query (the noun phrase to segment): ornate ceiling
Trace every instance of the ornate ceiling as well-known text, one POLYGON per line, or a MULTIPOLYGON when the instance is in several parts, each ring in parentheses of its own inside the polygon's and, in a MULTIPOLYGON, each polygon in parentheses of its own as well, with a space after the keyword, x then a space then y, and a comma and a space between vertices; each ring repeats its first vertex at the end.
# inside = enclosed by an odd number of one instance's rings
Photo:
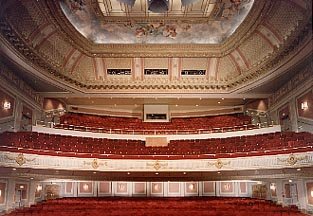
POLYGON ((108 0, 84 0, 81 8, 75 8, 75 0, 50 1, 46 0, 13 0, 0 2, 0 30, 1 52, 13 59, 18 64, 27 63, 28 71, 44 80, 61 85, 71 91, 90 93, 130 93, 191 94, 232 93, 245 86, 267 77, 279 71, 280 66, 293 61, 293 57, 299 54, 299 50, 307 50, 300 58, 306 58, 312 51, 312 2, 308 0, 286 0, 270 1, 262 0, 254 1, 243 0, 236 8, 229 0, 195 2, 191 10, 177 6, 181 2, 169 1, 174 8, 164 15, 148 12, 142 1, 137 0, 132 8, 126 13, 122 4, 108 0), (162 75, 145 75, 145 69, 167 69, 169 73, 162 75), (107 73, 107 69, 130 69, 130 74, 112 75, 107 73), (206 70, 203 75, 182 75, 181 70, 206 70), (232 15, 226 15, 225 9, 234 10, 232 15), (201 4, 208 4, 204 11, 201 4))
POLYGON ((62 11, 66 17, 79 33, 92 42, 98 44, 219 44, 223 42, 237 29, 249 12, 253 5, 254 0, 245 0, 236 4, 231 2, 231 0, 218 2, 209 0, 199 0, 192 4, 183 6, 180 1, 174 0, 169 1, 169 10, 165 13, 153 13, 149 11, 147 2, 142 0, 135 1, 134 5, 131 7, 126 4, 116 0, 98 0, 99 4, 95 4, 91 1, 87 1, 61 0, 60 4, 62 11))

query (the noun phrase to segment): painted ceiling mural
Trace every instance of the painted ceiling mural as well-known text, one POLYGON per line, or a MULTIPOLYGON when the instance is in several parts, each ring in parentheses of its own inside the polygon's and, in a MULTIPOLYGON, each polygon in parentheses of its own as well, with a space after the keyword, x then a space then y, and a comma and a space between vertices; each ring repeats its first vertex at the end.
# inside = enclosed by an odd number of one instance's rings
MULTIPOLYGON (((63 12, 67 18, 77 31, 89 40, 97 44, 219 44, 224 42, 228 37, 232 35, 248 14, 253 5, 254 0, 228 0, 212 1, 211 6, 211 12, 203 17, 192 18, 192 16, 201 15, 201 10, 195 15, 183 17, 182 15, 176 19, 170 15, 171 19, 164 19, 163 13, 158 17, 144 15, 141 19, 132 19, 131 11, 126 17, 125 22, 117 21, 106 21, 105 15, 100 18, 93 6, 88 0, 60 0, 60 5, 63 12)), ((111 18, 115 13, 111 13, 106 15, 111 18)), ((200 5, 204 3, 200 1, 200 5)))

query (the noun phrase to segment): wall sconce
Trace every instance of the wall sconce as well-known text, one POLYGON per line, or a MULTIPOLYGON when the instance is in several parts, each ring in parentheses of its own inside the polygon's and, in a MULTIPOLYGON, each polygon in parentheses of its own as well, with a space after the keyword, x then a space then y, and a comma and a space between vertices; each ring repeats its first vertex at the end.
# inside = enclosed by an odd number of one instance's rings
MULTIPOLYGON (((2 197, 2 190, 0 190, 0 197, 2 197)), ((312 191, 311 192, 312 194, 312 191)))
POLYGON ((20 185, 19 187, 20 189, 24 189, 24 185, 20 185))
POLYGON ((301 109, 303 110, 307 110, 308 108, 308 103, 309 102, 305 101, 301 103, 301 109))
POLYGON ((39 193, 42 189, 42 186, 40 185, 38 185, 36 189, 39 193))
POLYGON ((84 184, 83 186, 83 190, 86 191, 90 188, 89 187, 88 184, 84 184))
POLYGON ((193 191, 195 188, 195 186, 192 182, 191 185, 190 183, 188 187, 189 189, 189 190, 193 191))
POLYGON ((3 109, 6 110, 7 110, 11 109, 11 103, 7 101, 6 100, 3 104, 3 109))

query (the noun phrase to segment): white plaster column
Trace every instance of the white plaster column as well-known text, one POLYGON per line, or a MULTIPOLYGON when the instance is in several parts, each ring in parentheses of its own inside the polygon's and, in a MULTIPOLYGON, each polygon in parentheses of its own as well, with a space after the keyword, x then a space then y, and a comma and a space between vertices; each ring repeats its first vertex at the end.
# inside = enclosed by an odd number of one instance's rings
POLYGON ((303 179, 297 179, 295 183, 297 184, 298 200, 298 208, 301 209, 306 209, 307 205, 306 198, 305 183, 303 179))
POLYGON ((283 192, 284 194, 283 188, 283 184, 282 180, 278 180, 277 182, 276 180, 276 186, 277 202, 279 204, 283 204, 284 200, 283 199, 283 192))
POLYGON ((11 179, 8 179, 7 194, 7 200, 5 210, 9 210, 14 208, 15 202, 14 198, 15 196, 15 179, 11 178, 13 179, 9 178, 11 179))
POLYGON ((31 179, 29 186, 29 192, 28 199, 27 203, 25 203, 26 206, 30 206, 34 204, 35 204, 35 194, 37 183, 36 181, 32 180, 31 179))
POLYGON ((134 74, 134 78, 135 80, 140 79, 143 77, 143 59, 141 58, 133 58, 132 65, 132 69, 134 74))
POLYGON ((14 131, 19 131, 21 126, 22 115, 23 105, 22 101, 20 99, 16 99, 15 101, 14 118, 14 131))
POLYGON ((291 101, 290 99, 290 115, 291 125, 292 131, 298 131, 298 125, 297 110, 296 100, 295 97, 292 97, 291 101))

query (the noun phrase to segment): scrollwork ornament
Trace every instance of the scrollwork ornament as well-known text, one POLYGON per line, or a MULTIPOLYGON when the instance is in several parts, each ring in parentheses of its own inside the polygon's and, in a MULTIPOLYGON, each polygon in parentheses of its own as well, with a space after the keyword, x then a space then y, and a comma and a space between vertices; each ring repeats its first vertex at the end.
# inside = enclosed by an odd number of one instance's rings
POLYGON ((150 167, 151 167, 157 171, 161 169, 163 169, 168 167, 168 163, 162 163, 157 160, 156 161, 152 163, 148 162, 147 161, 147 166, 150 167))
POLYGON ((107 162, 101 163, 103 162, 99 162, 99 160, 95 158, 95 159, 92 160, 92 162, 86 162, 85 160, 84 164, 89 165, 91 165, 93 169, 97 169, 101 166, 107 166, 107 162))
POLYGON ((307 156, 304 156, 298 157, 293 154, 291 154, 287 157, 289 158, 283 159, 278 158, 279 161, 286 163, 290 166, 292 166, 296 165, 299 161, 303 161, 307 160, 307 156))
POLYGON ((21 166, 26 163, 26 159, 23 154, 24 153, 20 153, 16 158, 15 160, 18 165, 21 166))
POLYGON ((214 165, 217 169, 222 169, 225 165, 229 165, 230 163, 230 161, 224 162, 220 159, 217 159, 215 163, 208 162, 209 167, 210 166, 214 165))

